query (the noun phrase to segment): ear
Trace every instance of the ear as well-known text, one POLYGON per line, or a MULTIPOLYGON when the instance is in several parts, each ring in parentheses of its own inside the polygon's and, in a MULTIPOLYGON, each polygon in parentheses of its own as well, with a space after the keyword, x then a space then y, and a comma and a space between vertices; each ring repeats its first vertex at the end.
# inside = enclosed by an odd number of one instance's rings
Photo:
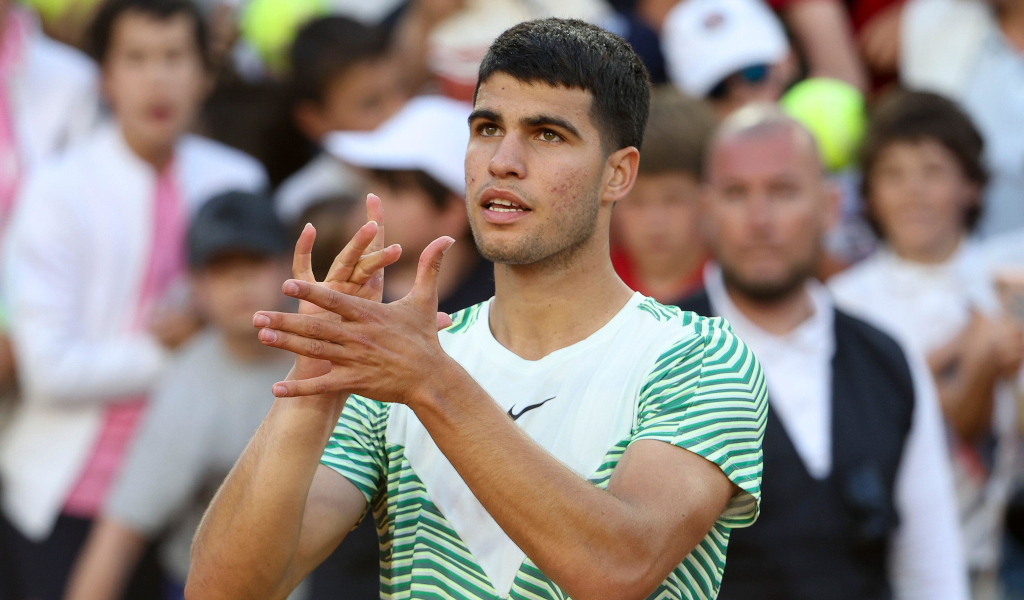
POLYGON ((608 202, 616 202, 626 197, 632 188, 636 180, 640 157, 637 148, 630 146, 611 153, 606 160, 606 180, 602 200, 608 202))
POLYGON ((304 136, 313 141, 319 143, 322 137, 329 132, 329 128, 323 115, 323 110, 316 102, 308 100, 302 100, 297 103, 294 108, 292 113, 293 119, 297 127, 304 136))

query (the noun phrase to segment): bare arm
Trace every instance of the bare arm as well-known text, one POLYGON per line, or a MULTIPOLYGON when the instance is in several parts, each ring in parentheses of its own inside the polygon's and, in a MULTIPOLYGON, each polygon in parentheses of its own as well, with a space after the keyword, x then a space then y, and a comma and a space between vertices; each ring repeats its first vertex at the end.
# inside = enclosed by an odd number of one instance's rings
POLYGON ((119 599, 146 546, 147 540, 146 536, 129 527, 108 519, 102 519, 92 527, 86 544, 74 567, 65 595, 65 600, 115 600, 119 599))
POLYGON ((868 77, 853 37, 851 24, 845 8, 840 2, 832 0, 806 0, 787 3, 782 16, 790 27, 807 60, 811 76, 836 78, 846 82, 865 92, 868 87, 868 77))
POLYGON ((285 382, 274 388, 279 396, 294 397, 327 389, 351 389, 375 401, 407 403, 490 515, 546 575, 574 599, 645 599, 705 536, 724 511, 737 489, 717 465, 684 449, 660 441, 641 440, 632 444, 615 470, 607 490, 601 490, 563 465, 525 434, 462 368, 440 349, 431 317, 436 307, 436 277, 442 253, 452 242, 442 238, 429 245, 421 258, 416 284, 406 299, 386 305, 363 302, 308 282, 287 282, 285 292, 337 312, 344 320, 317 322, 317 318, 265 312, 269 325, 259 338, 267 344, 305 356, 331 360, 332 372, 310 380, 285 382))

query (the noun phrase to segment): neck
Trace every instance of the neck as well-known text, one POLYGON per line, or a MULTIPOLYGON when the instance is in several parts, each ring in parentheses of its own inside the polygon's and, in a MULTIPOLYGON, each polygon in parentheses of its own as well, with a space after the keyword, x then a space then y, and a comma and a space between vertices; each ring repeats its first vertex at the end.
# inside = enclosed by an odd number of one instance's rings
POLYGON ((642 283, 644 290, 649 292, 654 298, 661 302, 669 302, 678 299, 678 295, 688 290, 682 288, 700 267, 704 256, 704 248, 696 248, 666 261, 639 261, 635 263, 636 274, 642 283))
POLYGON ((802 285, 782 298, 772 302, 767 302, 750 298, 726 283, 726 290, 732 302, 742 314, 759 328, 773 335, 785 335, 792 331, 814 314, 814 307, 811 298, 802 285))
POLYGON ((145 162, 151 165, 158 173, 163 171, 171 161, 173 157, 175 145, 173 140, 167 144, 155 144, 143 139, 129 128, 122 125, 122 134, 127 144, 133 153, 145 162))
MULTIPOLYGON (((439 273, 437 282, 438 298, 443 300, 455 291, 471 271, 476 268, 481 259, 472 244, 472 237, 467 235, 463 240, 454 244, 444 256, 443 267, 439 273)), ((400 299, 407 295, 412 288, 415 281, 418 263, 414 261, 403 261, 387 268, 385 280, 385 296, 388 301, 400 299)))
POLYGON ((577 251, 568 264, 495 265, 495 282, 496 294, 490 310, 490 327, 497 341, 516 354, 528 360, 538 360, 554 351, 585 339, 603 327, 625 304, 633 293, 621 280, 612 268, 607 239, 595 240, 577 251))
POLYGON ((230 355, 236 359, 243 362, 253 362, 271 359, 276 356, 280 356, 280 351, 274 348, 263 345, 254 333, 238 334, 223 332, 222 338, 226 348, 230 355))
POLYGON ((898 256, 908 261, 925 264, 942 264, 948 261, 955 253, 960 245, 962 238, 960 234, 942 236, 932 245, 924 245, 917 247, 903 246, 893 243, 891 248, 898 256))

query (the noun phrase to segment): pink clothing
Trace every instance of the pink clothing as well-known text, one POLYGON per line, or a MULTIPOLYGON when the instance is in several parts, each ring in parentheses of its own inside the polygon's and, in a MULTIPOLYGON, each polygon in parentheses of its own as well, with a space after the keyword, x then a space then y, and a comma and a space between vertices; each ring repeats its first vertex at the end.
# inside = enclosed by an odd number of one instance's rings
POLYGON ((15 73, 20 62, 31 31, 30 17, 22 9, 15 7, 8 10, 0 40, 0 229, 6 223, 12 210, 22 175, 14 118, 8 92, 11 78, 15 73))
MULTIPOLYGON (((172 163, 157 178, 153 211, 153 234, 150 255, 136 310, 134 330, 144 331, 156 306, 165 296, 171 286, 185 271, 185 241, 187 226, 187 215, 178 189, 175 170, 172 163)), ((69 515, 87 518, 95 517, 101 510, 107 495, 119 472, 145 408, 146 400, 145 396, 130 398, 110 405, 107 409, 104 423, 97 441, 83 471, 65 503, 64 512, 69 515)))

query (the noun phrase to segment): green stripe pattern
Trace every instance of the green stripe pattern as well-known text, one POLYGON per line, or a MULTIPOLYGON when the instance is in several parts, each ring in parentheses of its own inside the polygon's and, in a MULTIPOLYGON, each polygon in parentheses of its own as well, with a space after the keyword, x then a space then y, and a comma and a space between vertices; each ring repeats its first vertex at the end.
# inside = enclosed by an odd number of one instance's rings
MULTIPOLYGON (((601 467, 590 479, 595 486, 606 489, 613 471, 631 442, 642 439, 658 440, 684 448, 716 463, 740 490, 710 532, 651 595, 651 600, 715 599, 723 574, 730 529, 751 525, 757 517, 762 469, 761 447, 767 410, 766 384, 756 359, 722 319, 708 319, 645 299, 637 308, 670 327, 684 326, 695 333, 683 336, 660 356, 639 393, 637 425, 629 437, 610 449, 601 467)), ((390 406, 354 395, 348 402, 320 462, 344 475, 363 493, 374 516, 380 540, 381 598, 385 600, 498 600, 498 595, 468 549, 431 500, 424 485, 411 468, 401 445, 387 444, 385 436, 390 406)), ((512 600, 564 600, 569 598, 527 558, 517 575, 508 598, 512 600)), ((464 332, 475 323, 480 306, 455 314, 449 333, 464 332)))

